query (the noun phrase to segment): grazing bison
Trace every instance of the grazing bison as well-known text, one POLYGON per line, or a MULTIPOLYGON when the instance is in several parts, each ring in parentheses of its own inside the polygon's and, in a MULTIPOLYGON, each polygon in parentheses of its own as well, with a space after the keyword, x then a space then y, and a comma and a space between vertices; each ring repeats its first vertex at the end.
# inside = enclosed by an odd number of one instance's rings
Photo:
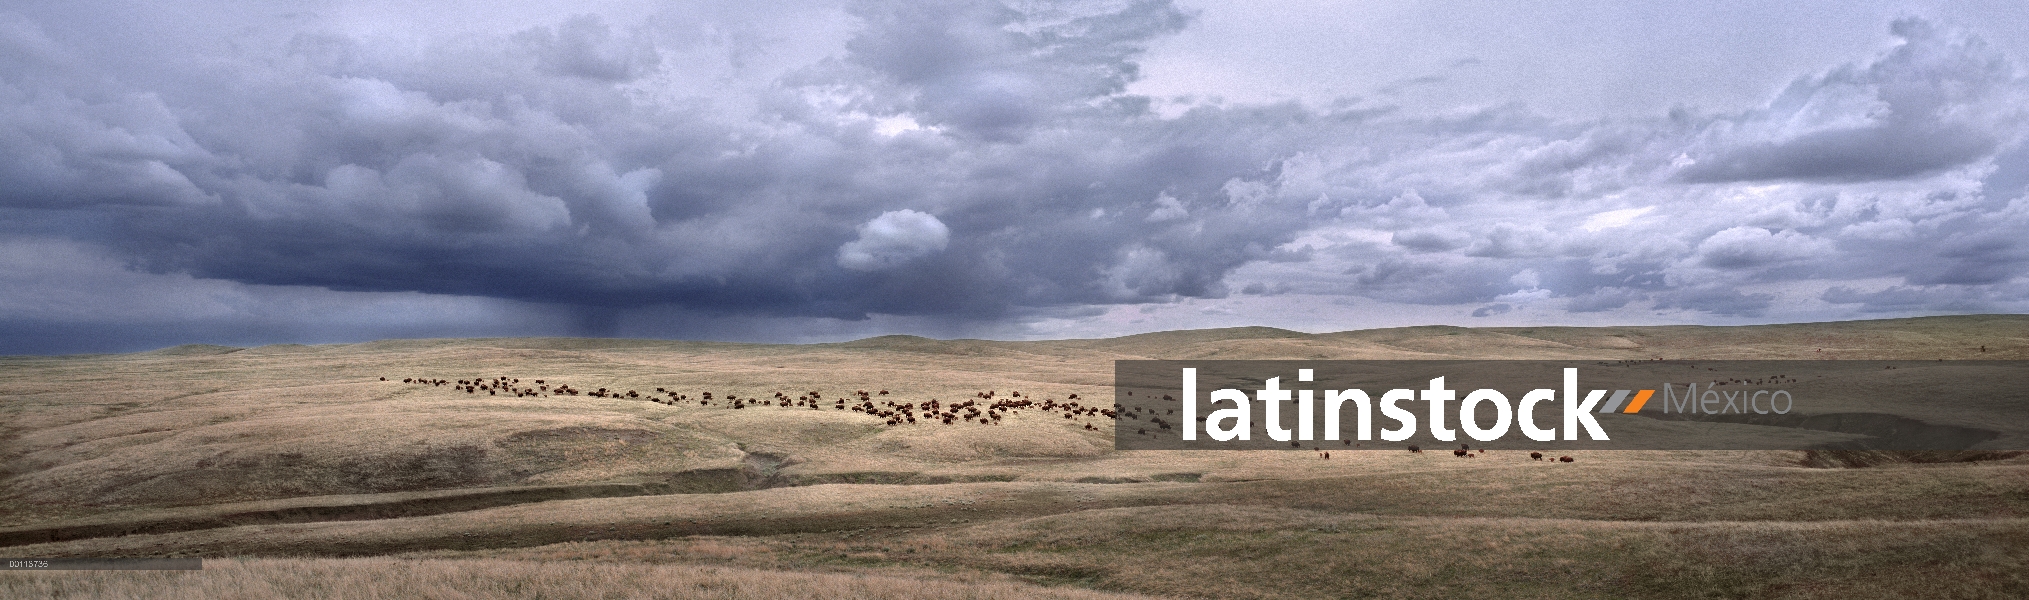
POLYGON ((1560 463, 1561 462, 1568 463, 1574 462, 1575 458, 1568 456, 1562 456, 1558 459, 1560 463))
POLYGON ((1531 459, 1540 461, 1543 457, 1543 454, 1539 452, 1531 452, 1530 455, 1531 459))

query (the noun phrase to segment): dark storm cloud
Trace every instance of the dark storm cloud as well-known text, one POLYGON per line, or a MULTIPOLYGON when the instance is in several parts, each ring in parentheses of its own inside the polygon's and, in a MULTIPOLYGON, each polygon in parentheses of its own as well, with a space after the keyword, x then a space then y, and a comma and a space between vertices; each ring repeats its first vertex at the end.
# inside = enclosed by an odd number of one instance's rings
MULTIPOLYGON (((1655 309, 1723 316, 1762 316, 1779 305, 1761 285, 1891 279, 1937 293, 1876 298, 1880 285, 1815 295, 1831 305, 1959 307, 1973 296, 2002 307, 2029 258, 2016 241, 2025 230, 2022 85, 2009 62, 1974 36, 1914 19, 1894 23, 1898 45, 1880 56, 1801 78, 1760 108, 1731 115, 1685 109, 1654 118, 1557 119, 1512 102, 1428 113, 1352 97, 1333 104, 1191 102, 1181 106, 1129 93, 1145 50, 1193 24, 1192 13, 1165 1, 1017 5, 983 1, 850 3, 837 44, 801 55, 786 41, 725 24, 770 11, 706 18, 675 8, 645 19, 559 14, 509 32, 381 38, 304 19, 247 27, 112 20, 49 7, 0 19, 0 232, 26 242, 4 274, 62 287, 31 258, 45 245, 90 258, 95 282, 145 276, 187 287, 229 282, 264 303, 280 288, 322 289, 369 305, 395 293, 484 300, 522 331, 671 335, 826 330, 828 320, 902 324, 920 331, 983 331, 1028 319, 1091 317, 1110 305, 1202 299, 1356 296, 1412 305, 1447 306, 1492 320, 1549 308, 1582 313, 1655 309)), ((0 316, 26 333, 95 320, 15 295, 0 316)), ((129 323, 174 321, 165 313, 107 305, 129 323)), ((222 310, 210 323, 286 320, 222 310)))
POLYGON ((1470 238, 1457 232, 1438 229, 1425 229, 1421 230, 1407 230, 1394 232, 1391 240, 1394 244, 1422 252, 1439 252, 1462 248, 1471 242, 1470 238))
POLYGON ((1864 67, 1850 66, 1795 81, 1765 109, 1714 123, 1707 133, 1712 146, 1692 156, 1698 162, 1677 173, 1681 180, 1698 183, 1786 179, 1861 181, 1908 178, 1968 164, 1991 155, 2004 140, 1992 127, 1992 108, 2020 100, 2010 62, 1977 38, 1940 31, 1929 22, 1911 18, 1896 21, 1890 30, 1905 41, 1885 58, 1864 67))
POLYGON ((1359 268, 1352 273, 1362 295, 1385 300, 1416 304, 1457 304, 1485 302, 1518 288, 1509 280, 1516 269, 1509 265, 1485 262, 1462 263, 1442 258, 1388 258, 1376 264, 1359 268))
POLYGON ((1830 244, 1792 230, 1770 231, 1765 228, 1742 226, 1727 229, 1711 235, 1698 245, 1698 261, 1699 265, 1721 269, 1744 269, 1763 268, 1779 264, 1825 257, 1831 253, 1830 244))
POLYGON ((1776 298, 1771 294, 1763 293, 1750 294, 1722 287, 1712 286, 1680 289, 1658 295, 1657 308, 1678 308, 1694 310, 1720 315, 1756 316, 1770 307, 1776 298))
POLYGON ((1991 154, 1998 142, 1985 132, 1964 128, 1942 128, 1925 131, 1911 125, 1899 124, 1814 132, 1779 142, 1760 142, 1729 149, 1681 172, 1684 181, 1700 183, 1781 179, 1822 179, 1852 181, 1906 178, 1964 165, 1991 154))
POLYGON ((1166 0, 1136 0, 1117 10, 1080 15, 1078 5, 1024 12, 996 2, 959 0, 928 2, 863 2, 850 11, 865 22, 868 28, 848 44, 848 62, 870 73, 844 72, 851 82, 895 85, 892 95, 877 95, 889 109, 910 110, 923 123, 996 140, 1017 140, 1024 130, 1038 122, 1077 108, 1073 103, 1118 94, 1139 74, 1135 59, 1154 38, 1181 30, 1189 18, 1166 0))
POLYGON ((1992 197, 2004 199, 2019 197, 2029 192, 2029 144, 2019 144, 1995 158, 1995 170, 1982 180, 1981 187, 1984 192, 1992 197))
POLYGON ((537 65, 544 71, 558 74, 613 81, 623 81, 637 78, 659 65, 660 58, 651 42, 638 38, 624 39, 618 37, 604 21, 595 15, 580 15, 554 28, 538 27, 514 36, 515 41, 526 45, 538 58, 537 65))
POLYGON ((135 351, 186 343, 243 345, 289 341, 299 343, 337 342, 390 337, 435 337, 507 335, 564 335, 583 332, 570 323, 571 309, 492 299, 399 292, 336 292, 304 287, 254 285, 222 280, 195 279, 183 274, 153 275, 128 269, 121 257, 89 244, 41 236, 8 236, 0 244, 0 336, 0 353, 135 351))
POLYGON ((1974 288, 1954 286, 1902 286, 1898 285, 1871 292, 1864 292, 1848 287, 1835 287, 1827 289, 1822 295, 1823 300, 1837 304, 1859 304, 1858 310, 1865 313, 1890 313, 1920 310, 1969 313, 1993 311, 2005 305, 2005 300, 2019 297, 2024 291, 2017 285, 2014 289, 1974 288))
POLYGON ((1118 93, 1136 74, 1131 58, 1152 39, 1183 26, 1186 15, 1164 2, 1029 14, 991 2, 860 4, 853 12, 866 22, 843 58, 806 67, 773 89, 759 121, 633 105, 621 85, 660 65, 650 35, 617 31, 596 17, 581 16, 510 35, 499 45, 446 43, 418 57, 384 56, 348 39, 306 33, 280 45, 285 60, 247 64, 199 83, 229 87, 230 100, 206 100, 194 89, 126 94, 96 104, 42 89, 53 101, 19 103, 15 155, 51 158, 10 173, 9 205, 152 204, 166 208, 108 212, 117 234, 103 240, 153 271, 262 284, 318 286, 351 291, 408 290, 599 307, 659 305, 857 318, 869 312, 997 315, 1013 307, 1224 295, 1223 274, 1242 262, 1282 256, 1273 250, 1301 224, 1277 198, 1226 192, 1238 177, 1274 177, 1266 148, 1231 145, 1279 135, 1296 108, 1267 118, 1215 114, 1163 123, 1118 93), (874 119, 904 115, 925 128, 889 136, 874 130, 874 119), (263 118, 257 129, 226 114, 238 104, 263 118), (178 114, 162 97, 195 104, 178 114))
MULTIPOLYGON (((1955 231, 1947 229, 1938 232, 1938 237, 1925 240, 1922 246, 1929 260, 1923 265, 1915 265, 1903 276, 1906 282, 1917 285, 1949 285, 1976 286, 2000 283, 2029 273, 2029 248, 2025 248, 2019 230, 1996 230, 1983 228, 1955 231)), ((1966 225, 1981 225, 1974 218, 1958 221, 1966 225)))
POLYGON ((1640 298, 1639 294, 1620 288, 1599 288, 1572 298, 1565 304, 1565 309, 1571 312, 1578 313, 1600 312, 1618 309, 1640 298))

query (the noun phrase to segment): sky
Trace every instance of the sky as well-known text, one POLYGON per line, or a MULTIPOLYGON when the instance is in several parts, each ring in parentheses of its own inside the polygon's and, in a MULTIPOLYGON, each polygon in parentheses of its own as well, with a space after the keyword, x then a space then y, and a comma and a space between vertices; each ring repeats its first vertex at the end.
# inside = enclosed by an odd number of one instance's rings
POLYGON ((805 343, 894 334, 1017 340, 1115 336, 1159 330, 1261 325, 1316 332, 1414 325, 1724 325, 2029 311, 2029 39, 2020 2, 1735 1, 1652 7, 1627 2, 1019 1, 146 1, 15 0, 0 8, 0 354, 124 352, 184 344, 330 343, 417 337, 589 336, 805 343))

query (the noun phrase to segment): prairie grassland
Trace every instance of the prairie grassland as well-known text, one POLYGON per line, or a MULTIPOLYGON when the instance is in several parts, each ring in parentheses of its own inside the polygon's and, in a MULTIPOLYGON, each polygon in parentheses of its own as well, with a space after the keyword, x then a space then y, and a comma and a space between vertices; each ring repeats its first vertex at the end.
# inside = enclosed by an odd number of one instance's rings
POLYGON ((1143 596, 1041 586, 1014 581, 965 582, 892 576, 768 571, 737 567, 663 564, 630 564, 489 559, 423 561, 386 558, 309 559, 258 559, 208 559, 202 571, 90 571, 0 574, 0 596, 11 598, 100 598, 182 600, 227 600, 287 598, 325 598, 346 600, 540 598, 567 599, 639 598, 644 599, 926 599, 1060 598, 1067 600, 1133 599, 1143 596))
POLYGON ((420 561, 475 557, 566 562, 721 564, 799 571, 1008 573, 1039 583, 1131 591, 1169 597, 1256 598, 1370 597, 1375 598, 2017 598, 2029 589, 2029 522, 2021 519, 1907 522, 1870 521, 1657 523, 1560 519, 1390 517, 1282 508, 1200 505, 1187 513, 1152 507, 1094 510, 961 528, 865 533, 855 536, 696 537, 670 540, 577 542, 526 549, 428 552, 405 556, 420 561))
POLYGON ((2029 316, 1977 316, 1757 327, 1409 328, 1312 335, 1264 328, 1171 332, 1111 339, 1034 342, 939 341, 899 336, 804 346, 577 339, 403 340, 332 346, 182 347, 134 355, 0 358, 0 550, 14 556, 202 556, 216 558, 204 573, 0 573, 0 597, 257 597, 269 592, 315 597, 666 597, 870 597, 1073 597, 1088 590, 1188 597, 1785 597, 2029 597, 2029 456, 1994 455, 1976 463, 1906 464, 1891 456, 1831 457, 1794 452, 1574 451, 1577 463, 1531 462, 1521 450, 1498 450, 1473 460, 1393 449, 1336 450, 1329 461, 1306 451, 1113 451, 1109 422, 1030 411, 999 423, 884 425, 879 418, 833 408, 832 400, 863 389, 897 401, 963 400, 982 392, 1107 402, 1114 360, 1153 358, 1732 358, 2029 359, 2029 316), (478 380, 505 377, 598 388, 760 398, 821 392, 821 406, 724 406, 582 396, 522 397, 400 383, 406 377, 478 380))

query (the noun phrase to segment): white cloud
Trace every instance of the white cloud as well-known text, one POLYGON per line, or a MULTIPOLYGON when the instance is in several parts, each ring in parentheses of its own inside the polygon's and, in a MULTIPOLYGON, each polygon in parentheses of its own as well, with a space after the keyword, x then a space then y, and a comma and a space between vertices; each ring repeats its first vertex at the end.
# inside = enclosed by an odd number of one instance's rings
POLYGON ((844 268, 861 271, 890 269, 944 250, 948 246, 950 230, 933 215, 908 209, 884 213, 860 226, 858 238, 841 246, 838 251, 837 263, 844 268))
POLYGON ((1759 227, 1739 226, 1720 231, 1699 244, 1696 251, 1700 265, 1722 269, 1743 269, 1824 257, 1833 251, 1832 243, 1791 230, 1773 232, 1759 227))
POLYGON ((1177 220, 1188 218, 1189 213, 1177 199, 1165 192, 1156 199, 1157 208, 1144 219, 1148 222, 1154 223, 1177 220))
POLYGON ((1654 210, 1653 206, 1608 211, 1595 214, 1588 217, 1579 227, 1589 232, 1595 232, 1630 225, 1638 218, 1654 210))

